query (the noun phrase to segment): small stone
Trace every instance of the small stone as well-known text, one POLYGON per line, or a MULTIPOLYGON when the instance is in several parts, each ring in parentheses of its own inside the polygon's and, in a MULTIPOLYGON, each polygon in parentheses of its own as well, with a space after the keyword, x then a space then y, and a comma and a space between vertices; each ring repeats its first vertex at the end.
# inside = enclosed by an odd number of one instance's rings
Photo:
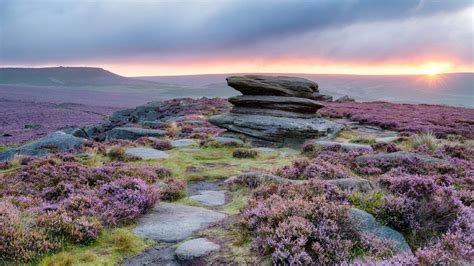
POLYGON ((369 145, 360 144, 350 143, 345 143, 330 141, 313 141, 312 143, 316 145, 322 146, 324 147, 338 145, 342 148, 341 149, 346 151, 357 150, 362 151, 360 150, 371 151, 373 150, 371 146, 369 145))
POLYGON ((169 157, 169 155, 164 151, 158 150, 151 148, 127 148, 125 151, 126 154, 130 156, 134 156, 139 157, 146 160, 153 159, 165 159, 169 157))
POLYGON ((171 141, 171 145, 174 147, 180 147, 191 146, 196 144, 196 141, 193 139, 180 139, 176 140, 173 140, 171 141))
POLYGON ((276 152, 277 150, 272 148, 262 147, 259 147, 255 148, 250 149, 258 152, 267 153, 269 153, 276 152))
POLYGON ((199 195, 190 196, 189 198, 193 199, 206 206, 216 206, 223 205, 225 202, 225 192, 223 191, 203 190, 205 191, 199 191, 199 195))
POLYGON ((392 142, 396 141, 400 139, 399 137, 378 137, 380 138, 376 138, 375 140, 377 143, 384 142, 392 142))
POLYGON ((190 260, 208 255, 209 254, 214 251, 219 250, 220 246, 212 242, 205 238, 196 238, 198 239, 193 239, 185 242, 178 246, 175 252, 179 259, 184 260, 190 260))
POLYGON ((343 179, 338 179, 328 180, 327 182, 335 185, 341 189, 342 190, 344 190, 354 192, 368 192, 373 190, 376 188, 374 184, 368 180, 360 178, 341 178, 343 179))

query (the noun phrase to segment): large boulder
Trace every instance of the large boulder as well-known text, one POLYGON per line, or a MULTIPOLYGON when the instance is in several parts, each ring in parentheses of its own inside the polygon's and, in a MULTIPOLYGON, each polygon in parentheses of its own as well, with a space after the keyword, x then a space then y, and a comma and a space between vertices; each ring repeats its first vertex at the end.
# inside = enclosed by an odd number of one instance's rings
POLYGON ((275 77, 271 76, 249 75, 244 76, 233 76, 226 79, 229 86, 239 91, 245 95, 259 95, 299 97, 313 99, 313 93, 318 91, 318 84, 306 79, 294 77, 279 76, 275 77))
POLYGON ((314 113, 325 106, 311 99, 293 97, 271 96, 240 95, 242 96, 231 97, 227 100, 235 106, 251 108, 255 108, 256 107, 266 109, 274 109, 293 112, 308 113, 314 113))
POLYGON ((84 143, 86 139, 73 136, 65 133, 61 131, 57 131, 44 137, 25 145, 12 149, 0 152, 0 161, 6 161, 12 159, 16 155, 44 156, 48 154, 51 151, 66 151, 71 150, 78 147, 84 143))
POLYGON ((233 132, 241 133, 257 139, 260 139, 285 145, 301 144, 307 139, 323 137, 329 136, 330 137, 334 136, 342 129, 342 125, 317 117, 308 119, 304 118, 277 117, 258 115, 247 115, 231 113, 209 117, 209 122, 213 124, 227 129, 233 132))
POLYGON ((139 128, 129 127, 116 127, 106 133, 106 139, 108 140, 121 139, 131 140, 135 140, 141 137, 160 137, 165 136, 166 132, 162 130, 150 129, 139 128))

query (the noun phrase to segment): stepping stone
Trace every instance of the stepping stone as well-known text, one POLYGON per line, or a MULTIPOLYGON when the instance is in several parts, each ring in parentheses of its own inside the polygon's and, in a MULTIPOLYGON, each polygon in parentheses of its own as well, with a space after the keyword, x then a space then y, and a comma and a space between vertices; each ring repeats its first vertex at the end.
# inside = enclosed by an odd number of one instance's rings
POLYGON ((125 151, 126 154, 130 156, 135 156, 140 157, 140 158, 145 160, 154 159, 165 159, 169 157, 169 155, 164 151, 158 150, 151 148, 127 148, 125 151))
POLYGON ((267 153, 275 152, 278 151, 272 148, 262 147, 258 147, 256 148, 255 148, 250 149, 258 152, 267 153))
POLYGON ((193 139, 180 139, 176 140, 173 140, 171 141, 171 145, 174 147, 180 147, 191 146, 196 144, 196 141, 193 139))
POLYGON ((189 198, 193 199, 206 206, 216 206, 223 205, 225 202, 225 192, 223 191, 203 190, 205 191, 199 191, 199 195, 190 196, 189 198))
POLYGON ((193 239, 185 242, 178 246, 175 252, 178 258, 182 260, 190 260, 208 255, 210 253, 219 249, 221 247, 205 238, 196 238, 198 239, 193 239))
POLYGON ((146 250, 142 253, 138 255, 126 259, 120 264, 126 266, 149 265, 177 266, 180 265, 175 256, 175 253, 173 249, 169 247, 161 247, 159 244, 146 250))
POLYGON ((205 228, 211 224, 217 222, 227 216, 219 212, 203 208, 170 203, 162 202, 160 204, 148 213, 141 217, 138 221, 134 233, 143 237, 158 241, 173 242, 183 240, 191 236, 192 232, 205 228))

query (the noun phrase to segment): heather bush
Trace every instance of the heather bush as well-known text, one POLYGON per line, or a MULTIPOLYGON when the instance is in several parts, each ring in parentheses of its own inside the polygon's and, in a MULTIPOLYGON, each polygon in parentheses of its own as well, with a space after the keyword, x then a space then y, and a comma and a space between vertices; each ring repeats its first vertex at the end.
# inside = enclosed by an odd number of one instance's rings
POLYGON ((151 145, 154 149, 163 150, 169 150, 173 148, 173 147, 170 141, 168 140, 164 140, 156 139, 156 141, 155 139, 151 145))
POLYGON ((272 174, 286 178, 291 179, 329 179, 348 178, 353 176, 350 170, 341 165, 336 165, 323 160, 317 158, 312 160, 306 159, 298 159, 293 161, 291 165, 284 166, 284 167, 273 170, 272 174))
POLYGON ((388 195, 384 198, 380 207, 376 208, 375 212, 375 216, 389 226, 404 233, 407 237, 411 245, 417 247, 425 244, 431 239, 447 231, 457 218, 462 205, 457 196, 457 193, 450 187, 437 184, 436 178, 431 176, 405 175, 386 175, 381 178, 379 183, 387 189, 393 195, 388 195))
POLYGON ((160 185, 159 189, 160 193, 160 199, 163 200, 168 200, 173 201, 181 198, 185 196, 186 194, 186 182, 182 180, 172 179, 173 178, 168 178, 163 181, 160 185))
POLYGON ((445 145, 438 151, 443 154, 451 157, 469 161, 474 163, 474 150, 473 148, 469 148, 465 146, 461 145, 445 145))
POLYGON ((235 149, 233 152, 233 157, 236 158, 256 158, 258 154, 258 152, 254 150, 246 149, 235 149))
MULTIPOLYGON (((88 243, 96 239, 103 226, 109 227, 129 223, 152 207, 160 198, 159 188, 153 185, 158 179, 170 179, 171 172, 166 168, 115 163, 99 167, 88 167, 76 162, 65 162, 56 157, 48 158, 38 159, 23 167, 17 172, 0 176, 0 193, 3 197, 0 203, 0 218, 2 227, 0 231, 2 259, 18 261, 30 261, 49 252, 56 250, 67 243, 88 243)), ((166 180, 175 187, 184 187, 182 183, 176 184, 170 180, 166 180)), ((173 193, 165 191, 168 195, 173 193)))
POLYGON ((387 153, 391 153, 395 152, 400 151, 400 149, 395 143, 389 142, 381 142, 377 143, 371 144, 371 148, 372 147, 374 151, 379 152, 387 153))
POLYGON ((110 148, 110 149, 107 154, 107 155, 111 160, 118 161, 124 161, 127 155, 126 154, 124 148, 123 148, 119 146, 117 146, 110 148))
POLYGON ((349 217, 349 207, 346 203, 344 194, 336 188, 319 180, 310 180, 301 185, 293 184, 267 184, 256 189, 250 198, 247 207, 242 210, 243 224, 255 237, 253 241, 253 248, 262 255, 270 254, 274 264, 281 265, 315 264, 320 265, 336 264, 348 261, 355 257, 361 249, 364 254, 386 256, 387 248, 382 248, 380 242, 372 242, 378 245, 372 245, 370 241, 366 241, 356 232, 355 225, 349 217))
POLYGON ((474 139, 474 125, 472 122, 474 119, 474 109, 436 105, 427 105, 399 104, 384 102, 373 102, 357 103, 354 102, 350 103, 325 103, 325 107, 318 111, 323 115, 336 118, 347 118, 355 121, 401 132, 418 133, 432 132, 437 138, 445 138, 449 135, 455 134, 463 136, 470 139, 474 139))
POLYGON ((0 170, 5 170, 11 167, 11 163, 8 161, 4 162, 0 162, 0 170))

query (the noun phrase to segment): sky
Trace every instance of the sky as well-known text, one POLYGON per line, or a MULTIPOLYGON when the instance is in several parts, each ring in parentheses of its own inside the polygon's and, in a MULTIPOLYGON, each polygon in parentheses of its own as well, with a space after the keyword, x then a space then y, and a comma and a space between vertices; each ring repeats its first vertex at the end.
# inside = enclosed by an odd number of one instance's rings
POLYGON ((125 76, 175 75, 221 73, 311 73, 334 74, 434 74, 440 72, 474 72, 474 2, 469 0, 259 0, 62 0, 0 0, 0 66, 40 67, 45 66, 97 66, 125 76))

